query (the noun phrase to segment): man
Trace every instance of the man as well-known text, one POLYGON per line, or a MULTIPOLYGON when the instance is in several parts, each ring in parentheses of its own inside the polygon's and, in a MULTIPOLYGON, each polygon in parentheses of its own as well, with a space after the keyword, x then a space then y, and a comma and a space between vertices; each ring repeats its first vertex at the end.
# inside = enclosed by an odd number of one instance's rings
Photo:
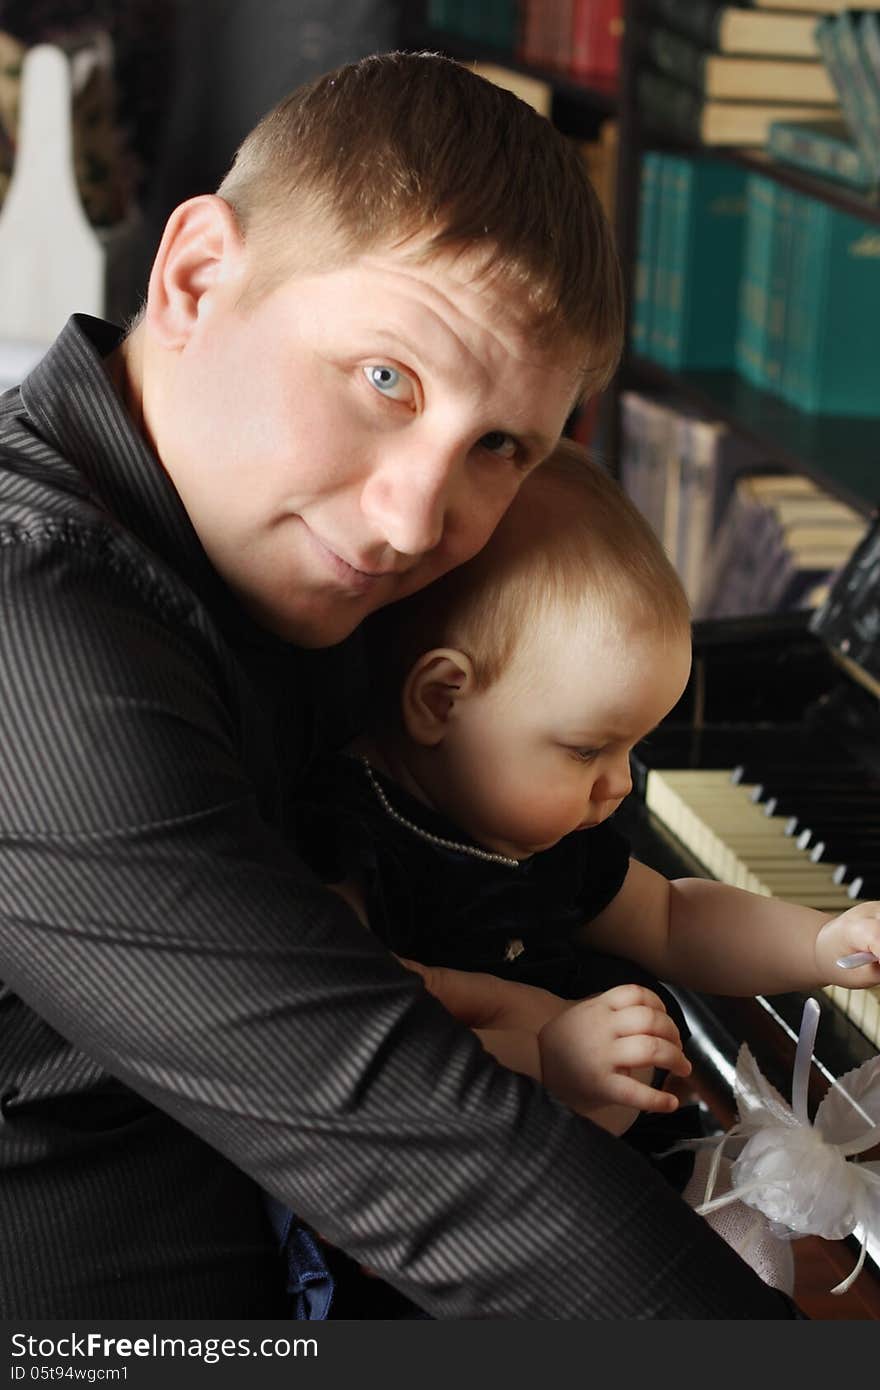
POLYGON ((792 1305, 762 1284, 637 1157, 492 1060, 463 1023, 529 1025, 527 1008, 499 987, 497 1005, 454 976, 432 982, 459 1022, 309 874, 295 854, 297 772, 324 730, 315 649, 342 642, 371 611, 418 588, 480 549, 528 472, 550 452, 577 397, 608 380, 620 350, 620 294, 611 240, 571 146, 518 101, 441 58, 388 54, 333 73, 283 102, 246 141, 218 195, 195 198, 173 213, 156 257, 145 312, 128 337, 94 321, 73 321, 26 382, 2 400, 0 486, 4 751, 0 776, 0 970, 4 991, 0 1147, 0 1306, 5 1317, 277 1317, 290 1310, 261 1188, 435 1316, 792 1317, 792 1305))

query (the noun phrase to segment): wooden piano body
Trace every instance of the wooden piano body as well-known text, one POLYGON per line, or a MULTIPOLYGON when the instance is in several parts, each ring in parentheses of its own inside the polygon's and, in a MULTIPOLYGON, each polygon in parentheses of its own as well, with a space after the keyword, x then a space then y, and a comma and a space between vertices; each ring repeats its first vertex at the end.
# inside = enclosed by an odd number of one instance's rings
MULTIPOLYGON (((671 877, 706 876, 838 912, 862 898, 880 898, 880 521, 868 533, 816 616, 800 613, 697 623, 694 632, 694 667, 687 691, 665 722, 633 754, 634 793, 616 815, 635 856, 671 877)), ((766 1077, 786 1096, 790 1095, 794 1048, 805 998, 794 994, 751 999, 698 995, 676 989, 692 1028, 691 1056, 721 1105, 714 1108, 724 1124, 733 1119, 733 1073, 740 1042, 747 1041, 766 1077)), ((848 991, 834 987, 818 992, 821 1014, 810 1087, 812 1111, 830 1082, 875 1055, 880 1047, 880 990, 848 991)), ((866 1267, 856 1284, 871 1311, 856 1315, 880 1317, 880 1247, 872 1242, 866 1267)), ((844 1271, 851 1267, 859 1248, 853 1239, 842 1246, 844 1271)))

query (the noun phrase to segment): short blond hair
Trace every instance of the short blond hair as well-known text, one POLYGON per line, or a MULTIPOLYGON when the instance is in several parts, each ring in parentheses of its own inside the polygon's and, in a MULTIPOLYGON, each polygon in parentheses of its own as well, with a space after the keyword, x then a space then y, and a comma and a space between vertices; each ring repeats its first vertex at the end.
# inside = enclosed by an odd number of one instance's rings
POLYGON ((524 637, 559 619, 582 617, 591 624, 620 620, 638 628, 648 626, 662 639, 673 641, 689 636, 691 615, 682 583, 648 522, 605 469, 573 442, 563 439, 547 460, 527 479, 486 546, 474 558, 421 591, 375 615, 368 623, 368 645, 376 714, 384 719, 394 714, 405 676, 421 654, 436 647, 451 647, 469 656, 478 688, 486 689, 506 670, 524 637))
POLYGON ((519 98, 449 59, 434 54, 385 53, 344 66, 294 91, 269 113, 244 140, 217 193, 232 206, 257 268, 244 296, 258 298, 302 268, 343 261, 381 246, 415 244, 421 257, 441 250, 485 252, 483 274, 500 277, 520 292, 536 338, 582 353, 584 390, 590 394, 606 385, 617 367, 623 336, 623 291, 613 237, 576 145, 519 98))

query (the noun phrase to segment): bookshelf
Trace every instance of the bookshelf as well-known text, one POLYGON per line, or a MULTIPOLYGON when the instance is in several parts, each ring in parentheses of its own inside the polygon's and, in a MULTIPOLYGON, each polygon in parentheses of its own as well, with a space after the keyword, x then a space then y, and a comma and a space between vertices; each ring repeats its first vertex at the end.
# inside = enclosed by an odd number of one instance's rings
MULTIPOLYGON (((808 475, 832 494, 867 515, 880 503, 880 397, 877 420, 807 415, 729 371, 673 371, 633 354, 628 343, 620 372, 604 400, 602 420, 603 452, 610 469, 619 475, 621 434, 620 394, 624 389, 657 388, 672 400, 707 411, 763 449, 782 466, 808 475)), ((426 5, 413 4, 403 40, 408 48, 434 48, 460 60, 491 61, 549 83, 553 94, 552 118, 567 134, 585 134, 609 114, 617 118, 619 134, 616 198, 616 230, 628 299, 631 304, 638 235, 640 161, 644 151, 696 153, 701 145, 671 138, 644 125, 636 106, 636 75, 641 58, 638 27, 652 12, 651 0, 625 0, 619 81, 615 84, 604 80, 595 85, 575 80, 551 69, 537 69, 496 48, 474 45, 463 37, 431 29, 425 21, 426 5)), ((712 157, 727 160, 880 227, 880 200, 769 159, 762 151, 712 146, 712 157)))

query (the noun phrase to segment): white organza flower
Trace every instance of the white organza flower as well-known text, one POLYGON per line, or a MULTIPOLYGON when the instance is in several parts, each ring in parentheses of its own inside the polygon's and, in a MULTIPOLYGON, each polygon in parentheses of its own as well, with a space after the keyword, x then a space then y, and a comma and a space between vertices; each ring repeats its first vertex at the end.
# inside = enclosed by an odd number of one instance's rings
POLYGON ((746 1044, 740 1046, 734 1084, 738 1114, 737 1123, 717 1141, 717 1150, 707 1185, 705 1202, 696 1210, 703 1215, 737 1199, 764 1213, 776 1235, 790 1239, 809 1234, 838 1240, 861 1228, 862 1251, 854 1271, 831 1292, 844 1293, 863 1267, 868 1239, 880 1237, 880 1162, 853 1162, 849 1160, 880 1143, 880 1055, 835 1081, 817 1108, 814 1122, 810 1124, 806 1106, 806 1082, 819 1010, 815 1000, 807 1000, 798 1046, 791 1106, 764 1077, 746 1044), (720 1197, 710 1200, 723 1147, 734 1137, 743 1144, 730 1170, 731 1189, 720 1197))

